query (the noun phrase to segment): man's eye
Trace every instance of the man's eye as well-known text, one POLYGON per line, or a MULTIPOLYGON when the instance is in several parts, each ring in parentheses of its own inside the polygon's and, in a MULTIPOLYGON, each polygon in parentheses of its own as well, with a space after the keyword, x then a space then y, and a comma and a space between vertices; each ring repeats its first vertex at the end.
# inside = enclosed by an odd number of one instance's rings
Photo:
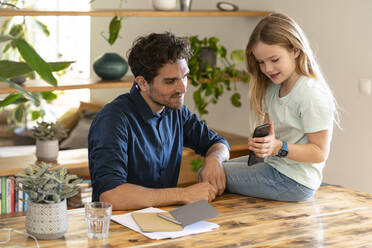
POLYGON ((167 84, 173 84, 177 81, 175 80, 168 80, 164 82, 167 84))

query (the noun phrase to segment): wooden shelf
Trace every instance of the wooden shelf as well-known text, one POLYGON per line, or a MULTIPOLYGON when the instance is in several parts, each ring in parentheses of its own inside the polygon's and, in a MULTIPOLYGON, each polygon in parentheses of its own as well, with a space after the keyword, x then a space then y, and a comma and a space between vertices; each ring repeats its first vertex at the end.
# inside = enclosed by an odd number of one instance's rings
MULTIPOLYGON (((125 77, 120 81, 103 81, 91 79, 79 79, 59 80, 57 88, 46 83, 41 80, 29 80, 24 84, 22 88, 30 92, 37 92, 48 91, 63 90, 86 89, 97 89, 120 88, 128 88, 132 86, 134 78, 130 76, 125 77)), ((1 85, 3 85, 3 88, 0 88, 0 94, 5 94, 17 92, 17 90, 9 85, 1 81, 1 85)))
POLYGON ((164 11, 142 10, 102 10, 80 11, 60 11, 38 10, 22 10, 4 9, 0 9, 0 16, 81 16, 104 17, 120 16, 129 17, 259 17, 266 16, 272 12, 266 11, 256 11, 244 10, 231 12, 227 11, 204 10, 186 11, 164 11))
MULTIPOLYGON (((88 89, 98 89, 121 88, 131 88, 134 81, 134 76, 125 76, 122 80, 118 81, 105 81, 90 79, 62 79, 58 81, 58 86, 56 87, 52 86, 41 80, 29 80, 21 87, 30 92, 41 92, 46 91, 65 90, 88 89)), ((0 94, 7 94, 17 92, 17 90, 4 82, 0 82, 0 94)), ((243 81, 239 78, 230 78, 230 82, 234 83, 243 81)), ((205 83, 209 81, 201 81, 201 83, 205 83)), ((190 79, 188 84, 191 84, 190 79)))

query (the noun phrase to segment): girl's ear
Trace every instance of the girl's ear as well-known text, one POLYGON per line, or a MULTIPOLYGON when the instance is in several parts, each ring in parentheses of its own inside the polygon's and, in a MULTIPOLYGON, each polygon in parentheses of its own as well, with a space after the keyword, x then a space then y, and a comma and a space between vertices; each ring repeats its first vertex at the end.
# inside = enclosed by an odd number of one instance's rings
POLYGON ((143 76, 137 76, 135 79, 135 80, 140 88, 142 92, 143 90, 144 92, 147 91, 148 87, 148 83, 147 82, 143 76))
POLYGON ((293 48, 293 50, 295 58, 297 58, 300 54, 300 49, 296 48, 293 48))

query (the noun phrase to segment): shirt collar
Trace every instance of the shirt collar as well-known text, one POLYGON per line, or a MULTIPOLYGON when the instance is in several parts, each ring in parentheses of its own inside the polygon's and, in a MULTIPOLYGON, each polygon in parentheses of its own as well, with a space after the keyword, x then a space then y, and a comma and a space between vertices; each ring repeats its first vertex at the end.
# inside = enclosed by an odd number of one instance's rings
POLYGON ((160 114, 153 112, 140 93, 140 90, 138 85, 136 81, 134 81, 133 85, 130 91, 130 97, 134 102, 136 106, 137 110, 137 111, 142 117, 145 121, 155 117, 160 118, 158 117, 163 117, 169 113, 170 109, 167 107, 165 107, 161 114, 160 114))

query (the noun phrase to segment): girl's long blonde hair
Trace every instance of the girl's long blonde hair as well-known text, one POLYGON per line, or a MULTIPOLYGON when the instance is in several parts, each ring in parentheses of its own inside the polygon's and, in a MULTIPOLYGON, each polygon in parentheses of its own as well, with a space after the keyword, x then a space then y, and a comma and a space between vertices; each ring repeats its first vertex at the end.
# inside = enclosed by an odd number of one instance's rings
MULTIPOLYGON (((301 28, 294 20, 282 14, 277 13, 273 13, 260 21, 252 32, 246 48, 246 58, 248 71, 251 75, 249 94, 250 108, 250 122, 251 128, 263 123, 265 112, 265 96, 267 88, 271 83, 271 80, 264 75, 260 70, 259 66, 252 52, 252 50, 258 42, 262 42, 268 45, 277 45, 289 49, 297 48, 300 52, 299 56, 296 59, 296 72, 301 75, 316 79, 323 84, 325 88, 329 90, 331 96, 336 106, 337 104, 335 99, 321 72, 317 62, 310 47, 308 40, 301 28)), ((336 116, 338 116, 336 111, 336 116)))

